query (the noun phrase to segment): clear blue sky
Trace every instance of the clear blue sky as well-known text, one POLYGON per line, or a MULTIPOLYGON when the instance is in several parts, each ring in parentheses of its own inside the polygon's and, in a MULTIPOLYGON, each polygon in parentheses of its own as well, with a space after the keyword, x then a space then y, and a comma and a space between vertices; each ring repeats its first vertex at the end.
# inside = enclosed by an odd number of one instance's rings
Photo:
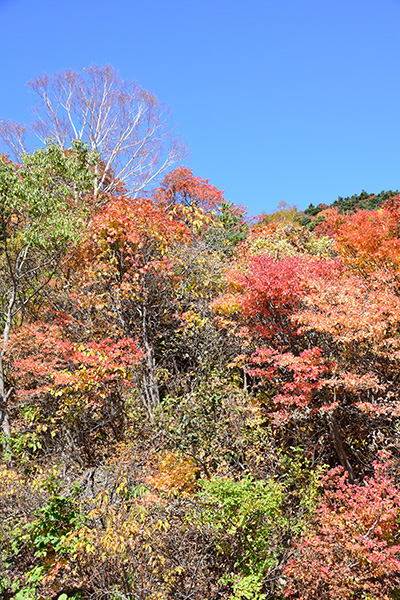
POLYGON ((112 1, 96 0, 0 0, 0 75, 1 81, 0 118, 28 122, 35 97, 24 84, 34 76, 70 68, 79 70, 91 64, 112 64, 124 79, 134 79, 172 107, 177 130, 190 147, 190 156, 185 162, 194 172, 224 190, 227 199, 248 207, 252 214, 273 211, 281 200, 304 209, 309 203, 332 202, 339 196, 400 188, 400 0, 116 0, 112 1))

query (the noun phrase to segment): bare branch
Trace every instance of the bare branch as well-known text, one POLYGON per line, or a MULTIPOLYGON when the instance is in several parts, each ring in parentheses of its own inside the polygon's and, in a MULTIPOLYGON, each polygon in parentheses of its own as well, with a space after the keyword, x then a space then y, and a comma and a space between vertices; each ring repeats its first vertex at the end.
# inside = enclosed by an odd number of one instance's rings
POLYGON ((25 138, 28 129, 22 124, 8 120, 5 121, 0 121, 0 138, 8 149, 13 158, 19 160, 22 154, 26 151, 25 138))
POLYGON ((52 76, 46 75, 39 77, 28 84, 39 96, 42 102, 35 110, 36 120, 31 127, 42 142, 50 138, 63 148, 69 147, 75 138, 86 142, 91 150, 99 154, 101 163, 95 189, 108 191, 114 187, 116 179, 124 182, 132 195, 136 195, 184 156, 185 152, 182 145, 174 135, 170 124, 170 111, 158 102, 157 98, 145 90, 135 81, 123 81, 113 67, 107 65, 103 67, 91 66, 81 74, 68 70, 52 76))

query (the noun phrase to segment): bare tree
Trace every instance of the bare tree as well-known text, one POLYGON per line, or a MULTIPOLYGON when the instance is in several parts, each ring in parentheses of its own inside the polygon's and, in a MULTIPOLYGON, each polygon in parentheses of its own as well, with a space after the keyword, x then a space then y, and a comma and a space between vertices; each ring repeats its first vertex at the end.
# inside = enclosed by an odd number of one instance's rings
POLYGON ((34 110, 36 118, 29 129, 19 124, 8 121, 0 121, 0 136, 14 155, 18 155, 24 147, 23 134, 32 130, 43 143, 50 139, 62 148, 70 147, 74 138, 87 143, 91 151, 96 152, 99 157, 96 173, 95 192, 96 197, 100 190, 111 191, 117 180, 125 183, 130 193, 135 196, 183 157, 184 149, 170 128, 170 110, 159 103, 156 97, 145 90, 135 81, 125 81, 120 78, 117 70, 107 64, 103 67, 92 66, 81 73, 69 70, 53 75, 43 75, 28 83, 31 89, 39 95, 41 102, 34 110))

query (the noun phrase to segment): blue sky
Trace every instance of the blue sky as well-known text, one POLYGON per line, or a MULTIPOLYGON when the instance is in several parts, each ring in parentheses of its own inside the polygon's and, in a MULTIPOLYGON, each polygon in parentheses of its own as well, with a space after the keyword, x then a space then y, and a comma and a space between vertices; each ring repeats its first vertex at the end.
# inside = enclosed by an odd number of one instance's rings
POLYGON ((176 129, 190 147, 190 156, 185 162, 194 172, 225 191, 226 198, 249 209, 252 214, 273 211, 282 200, 303 210, 310 203, 330 203, 340 196, 400 188, 400 0, 117 0, 113 2, 101 0, 0 0, 0 75, 2 84, 0 98, 0 118, 28 122, 35 97, 25 84, 32 77, 69 68, 79 70, 91 64, 112 64, 124 79, 135 79, 173 109, 176 129))

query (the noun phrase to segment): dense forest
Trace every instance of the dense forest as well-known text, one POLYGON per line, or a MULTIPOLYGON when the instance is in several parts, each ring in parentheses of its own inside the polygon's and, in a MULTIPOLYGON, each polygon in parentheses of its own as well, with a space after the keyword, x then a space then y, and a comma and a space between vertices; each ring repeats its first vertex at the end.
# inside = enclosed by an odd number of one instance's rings
POLYGON ((70 71, 30 83, 41 100, 31 127, 3 120, 0 129, 4 152, 0 157, 0 422, 2 427, 0 475, 0 596, 6 600, 129 600, 386 600, 400 598, 400 197, 397 192, 366 193, 302 211, 282 204, 275 213, 251 218, 213 185, 179 164, 184 151, 169 128, 164 108, 138 84, 124 83, 111 67, 93 67, 81 75, 70 71), (24 144, 35 132, 43 142, 41 149, 29 150, 24 144))

